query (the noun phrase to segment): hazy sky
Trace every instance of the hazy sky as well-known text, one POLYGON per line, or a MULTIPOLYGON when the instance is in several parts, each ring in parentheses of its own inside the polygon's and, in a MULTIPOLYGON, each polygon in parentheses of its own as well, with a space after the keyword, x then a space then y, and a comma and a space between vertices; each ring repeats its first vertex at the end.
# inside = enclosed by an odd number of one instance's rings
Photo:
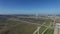
POLYGON ((60 14, 60 0, 0 0, 0 14, 37 14, 35 13, 44 14, 60 14))

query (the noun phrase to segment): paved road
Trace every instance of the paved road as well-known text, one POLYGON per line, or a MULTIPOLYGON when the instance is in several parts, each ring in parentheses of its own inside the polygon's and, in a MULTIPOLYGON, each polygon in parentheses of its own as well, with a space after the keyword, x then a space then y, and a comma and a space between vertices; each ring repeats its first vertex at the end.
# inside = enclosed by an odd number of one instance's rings
POLYGON ((43 31, 42 34, 49 28, 53 28, 54 27, 49 27, 53 24, 51 22, 49 26, 46 26, 44 24, 46 23, 41 24, 43 25, 39 24, 35 23, 31 23, 27 21, 21 21, 23 22, 35 25, 40 25, 40 27, 37 27, 37 28, 34 32, 33 34, 35 34, 37 31, 38 33, 39 34, 39 30, 41 27, 42 26, 48 27, 46 28, 47 29, 43 31))
MULTIPOLYGON (((34 25, 35 25, 42 26, 40 25, 47 27, 48 27, 48 26, 36 23, 32 23, 27 21, 20 20, 21 22, 28 23, 34 25)), ((54 27, 50 27, 48 28, 52 28, 54 27)), ((44 21, 44 23, 45 23, 45 22, 44 21)))
POLYGON ((36 27, 38 28, 35 30, 33 34, 34 34, 38 33, 39 34, 39 32, 40 27, 36 27))
POLYGON ((50 26, 51 28, 52 23, 48 24, 50 25, 41 33, 43 34, 47 31, 50 26))
MULTIPOLYGON (((19 21, 26 23, 32 24, 35 25, 42 26, 40 25, 42 24, 32 23, 26 21, 18 20, 19 21)), ((9 30, 7 28, 5 29, 0 30, 0 32, 7 30, 9 30)), ((49 26, 42 25, 43 26, 47 27, 49 26)), ((39 27, 37 30, 39 30, 41 28, 39 27)), ((13 26, 19 25, 17 24, 13 26)), ((50 26, 49 28, 51 28, 50 26)))
POLYGON ((38 33, 39 34, 39 30, 41 27, 42 26, 46 23, 41 24, 43 25, 37 27, 37 29, 32 33, 35 34, 36 34, 37 31, 38 33))

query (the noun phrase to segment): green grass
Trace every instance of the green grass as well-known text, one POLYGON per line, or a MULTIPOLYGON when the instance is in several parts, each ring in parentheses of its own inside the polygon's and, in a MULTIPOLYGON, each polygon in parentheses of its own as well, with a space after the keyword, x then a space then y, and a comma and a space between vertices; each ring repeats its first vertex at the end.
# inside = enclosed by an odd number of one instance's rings
MULTIPOLYGON (((31 34, 36 30, 36 26, 34 25, 23 23, 19 24, 20 22, 21 21, 9 20, 0 20, 0 22, 8 22, 9 23, 10 22, 15 23, 19 25, 15 26, 7 26, 7 29, 9 30, 4 31, 3 34, 31 34), (17 22, 18 22, 19 23, 17 23, 17 22)), ((50 34, 48 33, 53 34, 53 30, 52 29, 48 29, 45 33, 46 34, 50 34)), ((43 26, 42 26, 39 31, 40 34, 47 28, 43 26)), ((37 20, 32 20, 33 23, 38 23, 42 24, 41 21, 37 20)), ((44 25, 48 25, 47 26, 50 24, 51 20, 47 20, 44 25)), ((35 33, 37 34, 39 32, 35 33)), ((2 26, 1 28, 3 28, 2 26)))
POLYGON ((38 32, 35 33, 38 34, 38 32))
POLYGON ((45 21, 46 20, 38 19, 34 19, 30 18, 26 18, 25 19, 21 19, 21 20, 27 21, 33 23, 43 24, 45 21), (29 20, 30 20, 31 21, 29 21, 29 20))
POLYGON ((16 22, 14 23, 19 22, 21 21, 11 20, 0 20, 0 22, 6 22, 4 23, 9 22, 7 23, 12 22, 16 22))
POLYGON ((14 27, 12 27, 7 31, 3 33, 12 34, 31 34, 36 30, 36 26, 34 25, 22 23, 23 24, 18 25, 14 27))
POLYGON ((0 30, 5 27, 6 26, 0 26, 0 30))
POLYGON ((49 25, 52 21, 53 20, 49 19, 47 20, 46 20, 44 25, 49 26, 49 25))
POLYGON ((53 34, 54 32, 54 30, 53 29, 49 29, 43 34, 53 34))
POLYGON ((29 22, 40 24, 42 24, 46 21, 44 20, 42 20, 36 19, 29 22))
POLYGON ((33 20, 32 23, 43 24, 43 21, 33 20))
MULTIPOLYGON (((21 21, 11 20, 0 20, 1 23, 6 23, 4 24, 9 23, 11 24, 14 23, 14 25, 22 23, 21 21)), ((9 28, 14 27, 12 25, 6 26, 5 25, 1 25, 0 28, 1 29, 5 28, 9 28)))
POLYGON ((42 26, 39 31, 40 34, 47 28, 43 26, 42 26))

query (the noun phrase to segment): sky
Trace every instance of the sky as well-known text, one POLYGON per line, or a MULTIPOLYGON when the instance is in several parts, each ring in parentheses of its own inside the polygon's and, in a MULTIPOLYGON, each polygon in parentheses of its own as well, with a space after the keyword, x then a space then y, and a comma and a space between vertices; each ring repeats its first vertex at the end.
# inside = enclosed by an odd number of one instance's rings
POLYGON ((0 0, 0 14, 60 14, 60 0, 0 0))

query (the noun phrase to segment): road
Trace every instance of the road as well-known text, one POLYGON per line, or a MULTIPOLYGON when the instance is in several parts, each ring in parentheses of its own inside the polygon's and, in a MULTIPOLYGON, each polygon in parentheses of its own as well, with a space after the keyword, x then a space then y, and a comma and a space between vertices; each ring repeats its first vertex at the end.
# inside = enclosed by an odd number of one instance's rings
MULTIPOLYGON (((48 27, 48 26, 36 23, 32 23, 27 21, 20 20, 21 22, 30 24, 39 26, 43 25, 42 26, 48 27)), ((50 27, 48 28, 52 28, 54 27, 50 27)), ((45 23, 45 22, 44 21, 44 23, 45 23)))
POLYGON ((53 30, 53 27, 49 27, 53 24, 51 22, 49 26, 44 25, 46 23, 41 24, 43 25, 39 24, 35 23, 31 23, 27 21, 22 21, 22 22, 31 24, 36 25, 38 25, 37 29, 32 33, 35 34, 37 31, 38 33, 39 34, 39 30, 41 27, 42 26, 48 27, 41 33, 43 34, 44 34, 44 33, 48 28, 52 28, 53 30), (39 26, 40 26, 40 27, 39 28, 39 26))
POLYGON ((52 23, 48 24, 50 25, 41 33, 44 34, 46 32, 49 27, 51 27, 52 23))
POLYGON ((37 27, 37 29, 32 33, 34 34, 38 33, 39 34, 39 29, 42 27, 37 27))
POLYGON ((43 25, 37 27, 37 29, 32 33, 35 34, 36 34, 37 31, 38 33, 39 34, 39 30, 41 27, 42 26, 46 23, 41 24, 43 25))
MULTIPOLYGON (((17 20, 17 21, 21 21, 21 22, 30 24, 35 25, 42 26, 49 27, 47 26, 35 23, 33 23, 26 21, 21 20, 17 20)), ((0 34, 3 30, 4 31, 9 29, 5 28, 1 30, 0 29, 0 34)), ((37 29, 37 32, 40 28, 39 26, 37 29)), ((19 25, 21 23, 14 25, 15 26, 19 25)), ((51 28, 50 26, 49 28, 51 28)))
MULTIPOLYGON (((37 27, 36 32, 35 30, 33 34, 36 34, 37 31, 38 33, 39 34, 39 30, 41 27, 42 26, 46 23, 44 23, 39 27, 37 27)), ((47 29, 51 27, 52 23, 50 23, 50 25, 41 33, 44 34, 47 29)))

